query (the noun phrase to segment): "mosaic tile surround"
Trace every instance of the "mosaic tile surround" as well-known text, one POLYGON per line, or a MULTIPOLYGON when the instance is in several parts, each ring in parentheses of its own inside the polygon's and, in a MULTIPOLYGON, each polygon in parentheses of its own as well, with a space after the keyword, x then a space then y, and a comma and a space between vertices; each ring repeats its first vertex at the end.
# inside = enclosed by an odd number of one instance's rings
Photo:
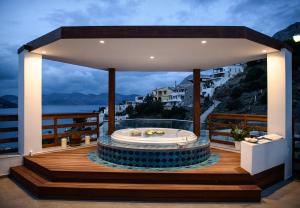
POLYGON ((199 141, 192 146, 173 148, 175 147, 165 148, 167 147, 161 148, 156 145, 152 147, 148 145, 139 145, 138 147, 135 145, 123 145, 112 143, 108 137, 99 139, 98 144, 98 149, 97 153, 99 158, 104 161, 114 164, 125 166, 133 167, 156 168, 167 168, 176 167, 174 168, 189 166, 201 163, 209 159, 210 155, 210 145, 207 140, 203 141, 204 140, 199 141))
POLYGON ((206 167, 211 166, 217 163, 220 159, 219 155, 215 154, 211 154, 208 159, 200 163, 199 163, 192 165, 176 167, 155 168, 153 167, 140 167, 121 165, 117 164, 106 161, 100 158, 99 157, 97 152, 90 152, 88 155, 89 160, 96 163, 97 164, 106 166, 118 169, 122 169, 133 170, 151 172, 168 172, 173 171, 171 172, 178 171, 182 171, 192 169, 197 169, 206 167))

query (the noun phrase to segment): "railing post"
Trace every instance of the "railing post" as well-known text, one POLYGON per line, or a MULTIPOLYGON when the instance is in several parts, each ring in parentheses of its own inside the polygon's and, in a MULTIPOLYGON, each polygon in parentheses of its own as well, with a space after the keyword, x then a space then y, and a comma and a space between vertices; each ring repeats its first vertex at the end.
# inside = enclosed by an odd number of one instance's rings
POLYGON ((58 146, 59 145, 58 140, 57 124, 57 118, 54 118, 54 130, 53 128, 54 132, 54 142, 55 146, 58 146))
POLYGON ((212 129, 211 120, 211 115, 209 115, 207 120, 208 124, 209 136, 209 140, 213 139, 212 138, 212 134, 211 136, 212 131, 211 127, 212 129))
POLYGON ((100 121, 99 117, 100 115, 100 111, 97 115, 97 123, 96 127, 97 133, 97 140, 99 138, 100 132, 99 133, 100 121))

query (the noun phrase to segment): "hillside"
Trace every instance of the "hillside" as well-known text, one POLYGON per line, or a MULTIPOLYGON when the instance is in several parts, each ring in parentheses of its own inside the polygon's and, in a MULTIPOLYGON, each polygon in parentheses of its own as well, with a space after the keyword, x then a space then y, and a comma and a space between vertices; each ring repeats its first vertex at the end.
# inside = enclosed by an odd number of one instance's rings
POLYGON ((241 73, 228 81, 225 85, 217 88, 214 95, 214 98, 222 102, 219 105, 214 111, 215 112, 223 113, 254 114, 267 114, 267 108, 266 106, 267 102, 267 97, 266 90, 267 84, 266 63, 266 59, 250 62, 248 62, 243 73, 241 73))
POLYGON ((0 98, 0 108, 16 108, 17 106, 17 104, 9 101, 1 97, 0 98))
POLYGON ((273 37, 282 41, 283 41, 291 46, 293 50, 292 52, 293 58, 292 56, 293 66, 292 70, 293 82, 293 116, 298 119, 299 119, 300 115, 300 42, 296 43, 293 39, 293 35, 300 34, 300 22, 297 22, 280 31, 274 34, 273 37))
POLYGON ((300 34, 299 31, 300 33, 300 22, 297 22, 280 31, 274 34, 273 37, 281 41, 292 40, 294 35, 296 34, 300 34))
MULTIPOLYGON (((258 60, 259 61, 248 62, 244 72, 230 80, 223 86, 217 89, 214 97, 222 102, 215 110, 214 112, 232 113, 267 114, 267 93, 266 86, 267 82, 266 69, 266 59, 258 60)), ((293 116, 300 117, 300 43, 295 43, 292 39, 295 34, 300 34, 300 22, 297 22, 274 34, 274 38, 278 39, 287 43, 293 48, 293 96, 293 116)))

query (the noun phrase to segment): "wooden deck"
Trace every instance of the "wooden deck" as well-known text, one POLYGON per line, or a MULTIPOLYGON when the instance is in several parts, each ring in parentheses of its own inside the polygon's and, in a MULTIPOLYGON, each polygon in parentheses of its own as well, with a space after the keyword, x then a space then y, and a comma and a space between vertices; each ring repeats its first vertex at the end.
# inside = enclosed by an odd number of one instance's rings
MULTIPOLYGON (((118 169, 100 165, 94 163, 87 158, 87 153, 91 151, 95 151, 96 147, 85 148, 25 157, 23 166, 15 167, 11 169, 11 176, 38 197, 43 198, 64 198, 87 199, 99 199, 106 200, 110 199, 125 200, 178 201, 260 201, 260 195, 261 189, 258 185, 265 185, 270 182, 265 178, 271 178, 272 182, 281 178, 275 177, 270 177, 270 171, 267 177, 264 175, 256 176, 250 176, 246 171, 239 167, 240 161, 240 154, 214 149, 212 151, 220 156, 220 161, 216 164, 209 167, 172 172, 149 172, 118 169), (261 183, 256 183, 258 178, 261 183), (262 179, 268 182, 262 183, 262 179)), ((282 167, 278 167, 275 171, 281 171, 282 167)))

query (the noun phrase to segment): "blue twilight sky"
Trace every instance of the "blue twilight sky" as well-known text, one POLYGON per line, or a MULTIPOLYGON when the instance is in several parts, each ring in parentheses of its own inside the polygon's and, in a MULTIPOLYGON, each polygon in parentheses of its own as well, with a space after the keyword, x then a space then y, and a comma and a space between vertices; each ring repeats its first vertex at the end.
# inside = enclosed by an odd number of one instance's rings
MULTIPOLYGON (((17 69, 18 57, 16 51, 21 45, 61 26, 98 25, 244 25, 269 35, 273 35, 276 32, 295 22, 300 20, 300 0, 195 0, 71 0, 0 0, 0 21, 1 25, 0 36, 0 95, 11 94, 17 94, 17 69)), ((43 61, 43 93, 47 94, 55 92, 66 93, 77 92, 98 94, 107 91, 107 72, 71 65, 47 61, 43 61)), ((156 87, 173 85, 175 81, 179 82, 190 73, 146 73, 128 72, 117 74, 117 92, 125 94, 137 93, 143 94, 156 87)))

